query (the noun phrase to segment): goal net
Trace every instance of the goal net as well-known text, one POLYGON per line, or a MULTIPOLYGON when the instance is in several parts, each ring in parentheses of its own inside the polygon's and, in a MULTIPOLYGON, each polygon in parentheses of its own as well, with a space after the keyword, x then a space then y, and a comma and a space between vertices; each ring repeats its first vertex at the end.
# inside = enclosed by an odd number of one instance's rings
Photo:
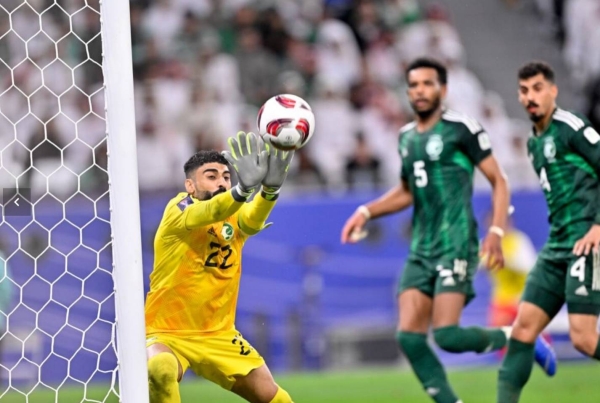
POLYGON ((2 213, 0 225, 0 402, 147 402, 146 366, 144 354, 139 217, 133 115, 128 2, 89 0, 1 0, 0 5, 0 178, 2 213))

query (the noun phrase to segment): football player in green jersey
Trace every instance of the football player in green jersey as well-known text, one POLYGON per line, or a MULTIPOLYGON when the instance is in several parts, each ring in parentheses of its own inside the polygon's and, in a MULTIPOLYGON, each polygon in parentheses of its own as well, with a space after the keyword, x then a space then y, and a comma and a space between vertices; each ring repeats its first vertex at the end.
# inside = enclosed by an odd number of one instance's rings
POLYGON ((427 333, 432 326, 435 341, 444 350, 456 353, 471 351, 482 353, 503 348, 507 341, 507 329, 487 329, 479 327, 460 327, 460 319, 463 308, 474 296, 472 281, 481 255, 489 267, 502 267, 504 263, 501 246, 509 205, 509 190, 505 177, 491 153, 489 136, 474 119, 456 112, 444 109, 442 104, 447 90, 447 70, 439 62, 429 59, 417 59, 407 67, 408 97, 415 114, 415 121, 400 129, 399 152, 402 158, 401 183, 381 197, 360 207, 348 220, 342 231, 341 241, 353 243, 360 240, 364 233, 363 228, 367 220, 398 212, 413 204, 413 233, 410 253, 404 268, 398 290, 399 318, 397 340, 426 392, 438 403, 455 403, 460 401, 449 384, 443 366, 427 343, 427 333), (473 174, 475 167, 480 169, 492 185, 493 219, 487 235, 479 249, 477 226, 472 209, 473 174))
POLYGON ((600 360, 600 345, 597 327, 600 310, 600 259, 599 255, 600 233, 600 136, 583 115, 557 108, 556 101, 558 93, 552 68, 544 62, 531 62, 519 69, 519 101, 526 110, 533 123, 532 135, 528 142, 528 150, 547 202, 549 211, 550 232, 549 237, 529 276, 508 346, 508 350, 499 373, 498 403, 513 403, 519 401, 520 394, 530 375, 534 352, 533 342, 566 302, 568 311, 570 336, 575 348, 584 354, 600 360))

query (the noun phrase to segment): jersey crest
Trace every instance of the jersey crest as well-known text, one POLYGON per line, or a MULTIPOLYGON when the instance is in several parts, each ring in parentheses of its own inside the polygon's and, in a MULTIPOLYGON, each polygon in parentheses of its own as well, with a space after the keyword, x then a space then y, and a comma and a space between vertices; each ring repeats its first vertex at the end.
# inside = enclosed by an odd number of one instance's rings
POLYGON ((555 162, 556 152, 556 146, 553 137, 549 137, 544 140, 543 152, 545 157, 549 163, 551 163, 555 162))
POLYGON ((234 236, 235 231, 233 226, 225 221, 221 230, 221 235, 225 241, 230 241, 234 236))
POLYGON ((425 147, 426 152, 432 161, 438 160, 443 150, 444 146, 442 136, 438 134, 432 134, 429 138, 425 147))

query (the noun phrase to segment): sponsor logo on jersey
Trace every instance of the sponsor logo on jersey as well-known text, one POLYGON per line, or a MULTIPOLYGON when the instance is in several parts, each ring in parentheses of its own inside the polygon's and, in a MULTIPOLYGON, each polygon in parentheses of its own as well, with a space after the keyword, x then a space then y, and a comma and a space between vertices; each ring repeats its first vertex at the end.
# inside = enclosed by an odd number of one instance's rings
POLYGON ((553 139, 551 138, 547 138, 544 142, 543 152, 545 156, 549 163, 551 163, 555 161, 556 153, 556 146, 553 139))
POLYGON ((442 136, 438 134, 432 134, 429 138, 425 148, 426 152, 429 156, 431 160, 438 160, 443 150, 443 143, 442 136))
POLYGON ((229 241, 233 238, 234 234, 234 229, 232 225, 226 222, 225 222, 221 230, 221 234, 222 236, 225 241, 229 241))

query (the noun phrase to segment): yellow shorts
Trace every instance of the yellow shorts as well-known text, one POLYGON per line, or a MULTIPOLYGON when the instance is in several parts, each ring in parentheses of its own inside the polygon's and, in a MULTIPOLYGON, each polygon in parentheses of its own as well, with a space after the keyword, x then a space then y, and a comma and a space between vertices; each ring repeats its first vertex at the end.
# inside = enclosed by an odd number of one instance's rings
POLYGON ((265 364, 264 359, 243 337, 237 330, 233 329, 216 335, 210 336, 185 336, 167 333, 155 333, 147 336, 146 345, 148 347, 157 343, 163 344, 172 350, 180 363, 184 374, 189 367, 198 375, 219 385, 227 390, 231 389, 236 380, 236 376, 244 376, 265 364))

